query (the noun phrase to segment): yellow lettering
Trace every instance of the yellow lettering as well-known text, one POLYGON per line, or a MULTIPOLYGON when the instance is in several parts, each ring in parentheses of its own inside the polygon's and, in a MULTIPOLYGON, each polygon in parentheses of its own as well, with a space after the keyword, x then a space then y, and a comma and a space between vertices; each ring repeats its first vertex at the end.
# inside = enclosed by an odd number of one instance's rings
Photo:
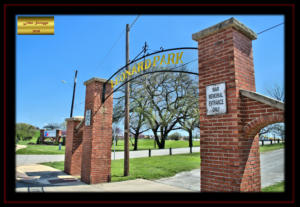
POLYGON ((165 55, 163 55, 160 63, 161 66, 163 62, 166 64, 167 64, 165 60, 165 55))
POLYGON ((159 60, 161 58, 158 56, 154 56, 153 64, 153 68, 159 60), (156 59, 157 58, 159 59, 156 59))
POLYGON ((133 75, 129 72, 131 71, 125 70, 125 73, 130 76, 133 75))
POLYGON ((181 60, 183 53, 182 51, 180 54, 180 57, 178 52, 177 54, 176 52, 176 63, 174 64, 178 64, 179 60, 180 60, 182 64, 184 62, 181 60))
POLYGON ((132 68, 132 72, 131 70, 132 75, 135 73, 137 73, 135 64, 132 68))
POLYGON ((120 78, 120 82, 123 82, 125 80, 126 76, 126 75, 123 71, 122 76, 119 76, 120 78), (121 78, 122 77, 122 80, 121 78))
POLYGON ((114 86, 114 82, 115 81, 111 80, 111 85, 113 89, 114 86))
POLYGON ((150 59, 146 59, 145 62, 145 70, 149 69, 151 65, 151 60, 150 59))
POLYGON ((143 70, 143 61, 142 61, 138 63, 138 69, 137 67, 139 73, 141 69, 142 72, 143 70))
POLYGON ((172 62, 173 65, 174 63, 175 54, 174 53, 170 53, 169 55, 168 53, 168 63, 166 64, 170 64, 170 59, 172 62), (172 54, 172 59, 171 57, 172 54))

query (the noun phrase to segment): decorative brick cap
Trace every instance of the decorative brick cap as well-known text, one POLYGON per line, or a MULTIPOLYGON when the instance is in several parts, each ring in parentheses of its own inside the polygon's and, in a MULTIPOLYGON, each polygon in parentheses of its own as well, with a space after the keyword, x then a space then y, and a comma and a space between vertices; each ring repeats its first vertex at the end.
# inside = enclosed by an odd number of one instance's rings
POLYGON ((244 96, 257 101, 268 105, 278 109, 284 110, 284 102, 279 101, 269 97, 263 95, 255 92, 244 90, 240 89, 240 94, 244 96))
POLYGON ((239 31, 252 40, 258 39, 257 38, 257 34, 249 28, 240 22, 236 19, 232 17, 232 18, 229 19, 215 25, 196 33, 192 34, 192 39, 196 41, 197 41, 207 36, 214 34, 223 29, 230 28, 228 27, 233 27, 239 31))
POLYGON ((81 121, 85 118, 82 116, 74 116, 76 117, 66 118, 65 121, 81 121))
POLYGON ((84 86, 85 85, 89 84, 95 81, 103 83, 104 83, 108 80, 105 79, 94 77, 84 82, 84 86))

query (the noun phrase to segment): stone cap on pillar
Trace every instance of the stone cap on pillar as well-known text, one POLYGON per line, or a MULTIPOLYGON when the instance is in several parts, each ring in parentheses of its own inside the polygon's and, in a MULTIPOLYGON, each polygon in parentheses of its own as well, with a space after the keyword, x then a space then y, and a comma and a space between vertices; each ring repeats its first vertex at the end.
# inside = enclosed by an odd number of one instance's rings
POLYGON ((221 30, 231 27, 235 28, 236 29, 242 33, 250 39, 253 40, 257 39, 257 34, 249 28, 240 22, 236 19, 232 17, 232 18, 226 20, 208 28, 200 31, 196 33, 192 34, 192 39, 196 41, 197 41, 203 38, 216 33, 220 31, 221 30))
POLYGON ((74 116, 76 117, 66 118, 65 121, 81 121, 85 118, 82 116, 74 116))
POLYGON ((105 79, 94 77, 84 82, 84 86, 85 85, 89 84, 95 81, 98 82, 104 83, 108 80, 105 79))

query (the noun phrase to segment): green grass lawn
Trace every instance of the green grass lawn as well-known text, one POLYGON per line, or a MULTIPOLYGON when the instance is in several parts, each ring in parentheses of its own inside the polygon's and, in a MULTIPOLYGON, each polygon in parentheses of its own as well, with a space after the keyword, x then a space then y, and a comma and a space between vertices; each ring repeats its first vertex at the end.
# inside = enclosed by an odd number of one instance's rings
POLYGON ((65 146, 62 146, 60 151, 58 145, 27 145, 27 147, 22 149, 17 150, 16 153, 17 154, 65 154, 65 146))
MULTIPOLYGON (((17 150, 16 154, 65 154, 65 146, 62 146, 62 150, 58 150, 58 145, 28 145, 27 143, 27 147, 22 149, 17 150)), ((178 140, 179 141, 171 140, 166 140, 166 144, 165 148, 167 149, 171 147, 172 148, 177 148, 188 147, 188 141, 184 141, 178 140)), ((142 139, 138 141, 139 145, 138 150, 158 149, 157 148, 157 146, 155 149, 153 140, 142 139)), ((260 146, 260 152, 264 153, 265 152, 282 148, 284 148, 284 144, 280 143, 281 144, 276 144, 270 145, 260 146)), ((119 139, 117 147, 116 145, 116 151, 123 151, 124 145, 124 141, 119 139)), ((195 141, 193 142, 194 146, 200 146, 200 142, 199 141, 195 141)), ((130 146, 130 150, 133 150, 133 146, 130 146)), ((112 145, 112 152, 114 149, 114 145, 112 145)))
POLYGON ((260 146, 260 152, 263 153, 265 152, 279 149, 284 148, 284 143, 275 143, 277 144, 268 145, 260 146))
MULTIPOLYGON (((123 169, 124 163, 124 159, 116 160, 112 160, 111 171, 112 178, 112 182, 136 179, 141 178, 149 180, 157 179, 165 177, 169 177, 173 176, 178 173, 184 171, 191 171, 189 170, 200 168, 200 153, 195 153, 191 154, 184 154, 168 156, 159 156, 140 158, 134 158, 130 159, 130 175, 125 177, 123 175, 124 171, 123 169)), ((56 168, 60 170, 64 170, 64 162, 49 162, 47 163, 42 163, 42 164, 56 168)))
MULTIPOLYGON (((141 139, 139 140, 138 141, 138 150, 159 149, 157 145, 154 145, 154 140, 146 139, 141 139)), ((166 140, 165 144, 165 148, 180 148, 189 147, 188 141, 178 140, 166 140)), ((123 151, 124 149, 124 140, 119 140, 116 145, 115 148, 116 151, 123 151)), ((200 146, 200 141, 193 141, 193 146, 200 146)), ((134 143, 133 139, 132 138, 132 143, 130 141, 130 150, 133 150, 133 145, 131 144, 134 143)), ((111 149, 114 150, 114 144, 113 144, 111 149)))
MULTIPOLYGON (((19 150, 17 150, 16 154, 64 154, 65 152, 65 148, 66 147, 62 146, 62 150, 58 150, 58 145, 27 145, 27 147, 19 150)), ((138 141, 138 150, 158 149, 156 145, 156 149, 154 146, 154 140, 142 139, 138 141)), ((177 141, 173 140, 166 140, 165 147, 166 149, 171 147, 172 148, 179 148, 188 147, 188 141, 184 141, 180 140, 177 141)), ((119 140, 117 145, 115 146, 115 150, 118 151, 123 151, 124 147, 124 142, 123 140, 119 140)), ((200 142, 199 141, 195 141, 193 142, 194 146, 200 146, 200 142)), ((130 150, 133 150, 133 147, 130 142, 130 150)), ((114 149, 114 145, 112 145, 112 152, 114 149)))
POLYGON ((284 192, 284 183, 283 181, 278 183, 277 183, 273 185, 262 188, 261 192, 284 192))

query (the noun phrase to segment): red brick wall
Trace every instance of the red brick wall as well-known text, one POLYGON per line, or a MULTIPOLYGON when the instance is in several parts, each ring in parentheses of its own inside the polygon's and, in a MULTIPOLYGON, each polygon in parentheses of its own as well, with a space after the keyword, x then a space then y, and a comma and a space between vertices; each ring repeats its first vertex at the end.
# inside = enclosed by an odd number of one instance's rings
POLYGON ((82 128, 77 133, 75 129, 75 127, 81 122, 79 121, 81 120, 69 118, 71 119, 67 119, 67 130, 66 134, 65 153, 65 158, 64 171, 69 174, 74 175, 80 175, 81 171, 81 166, 82 146, 82 135, 83 131, 82 128))
MULTIPOLYGON (((255 103, 254 102, 240 96, 239 89, 255 91, 255 84, 253 60, 252 49, 252 40, 234 28, 230 27, 222 30, 198 40, 199 54, 199 96, 200 118, 200 129, 201 137, 200 141, 201 153, 201 191, 260 191, 261 186, 260 179, 259 141, 258 136, 255 136, 258 130, 271 123, 266 121, 261 125, 257 125, 256 133, 248 134, 244 132, 244 126, 248 124, 253 118, 274 112, 271 110, 278 111, 257 102, 254 108, 250 105, 255 103), (226 114, 206 116, 206 86, 226 82, 227 110, 226 114)), ((251 124, 249 127, 254 128, 251 124)))
MULTIPOLYGON (((90 126, 84 126, 83 133, 82 159, 81 178, 83 182, 92 184, 110 181, 111 159, 112 130, 113 97, 114 96, 110 96, 110 98, 105 101, 104 105, 101 105, 102 92, 103 88, 103 82, 95 80, 86 83, 85 111, 90 108, 92 112, 91 122, 90 126)), ((106 96, 110 93, 112 89, 110 84, 107 84, 106 89, 106 96)))
POLYGON ((284 122, 284 111, 280 110, 281 109, 274 108, 266 104, 251 99, 247 97, 241 96, 240 111, 241 109, 241 121, 244 126, 243 130, 246 135, 254 136, 258 133, 260 129, 270 124, 281 122, 284 122))

